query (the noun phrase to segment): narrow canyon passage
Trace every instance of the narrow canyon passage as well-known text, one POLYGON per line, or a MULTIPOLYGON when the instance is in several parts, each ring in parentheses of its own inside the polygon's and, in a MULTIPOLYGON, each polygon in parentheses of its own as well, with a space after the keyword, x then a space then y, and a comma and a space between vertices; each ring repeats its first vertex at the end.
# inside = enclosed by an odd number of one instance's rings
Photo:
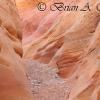
POLYGON ((0 0, 0 100, 100 100, 100 0, 96 1, 97 0, 0 0))

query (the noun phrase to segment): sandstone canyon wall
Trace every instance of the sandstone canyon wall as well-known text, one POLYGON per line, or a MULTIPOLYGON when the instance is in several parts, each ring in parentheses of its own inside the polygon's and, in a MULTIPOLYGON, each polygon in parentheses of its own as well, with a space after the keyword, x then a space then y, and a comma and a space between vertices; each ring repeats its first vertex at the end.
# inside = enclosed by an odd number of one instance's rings
POLYGON ((100 0, 89 0, 90 10, 84 11, 52 11, 48 8, 42 12, 37 9, 37 5, 40 1, 45 2, 48 7, 55 2, 62 2, 66 5, 70 4, 77 5, 83 8, 87 4, 87 0, 28 0, 0 0, 0 100, 100 100, 100 11, 96 9, 98 3, 100 5, 100 0))
POLYGON ((21 41, 22 37, 21 35, 22 33, 20 25, 20 20, 17 9, 16 10, 15 3, 13 1, 9 0, 0 0, 0 100, 33 100, 32 97, 31 93, 28 86, 28 82, 26 76, 24 68, 25 66, 22 61, 21 56, 22 58, 22 48, 21 41))
MULTIPOLYGON (((32 11, 34 12, 30 17, 24 18, 23 16, 23 19, 24 25, 28 24, 33 26, 29 28, 28 27, 29 31, 26 28, 26 26, 24 26, 23 34, 28 36, 23 38, 23 47, 24 53, 23 58, 25 59, 29 59, 38 61, 42 63, 48 64, 50 66, 54 68, 58 68, 58 75, 70 81, 71 85, 70 93, 69 98, 68 100, 99 100, 100 98, 100 88, 99 90, 100 84, 100 80, 99 82, 100 74, 100 70, 99 65, 100 67, 99 60, 99 45, 100 39, 99 41, 100 34, 99 36, 100 30, 100 24, 99 26, 100 20, 100 12, 96 8, 97 4, 100 3, 100 1, 89 0, 89 4, 91 9, 91 11, 79 12, 81 11, 73 12, 58 12, 56 11, 54 12, 47 10, 43 12, 39 12, 36 8, 32 10, 28 11, 31 13, 32 11), (34 24, 33 22, 35 18, 35 11, 36 13, 37 11, 36 16, 38 16, 37 20, 36 20, 34 24), (31 29, 31 34, 28 33, 31 29)), ((66 0, 62 2, 64 2, 67 4, 71 3, 76 4, 77 4, 82 7, 87 3, 87 0, 66 0)), ((48 7, 50 5, 52 1, 47 3, 48 7)))

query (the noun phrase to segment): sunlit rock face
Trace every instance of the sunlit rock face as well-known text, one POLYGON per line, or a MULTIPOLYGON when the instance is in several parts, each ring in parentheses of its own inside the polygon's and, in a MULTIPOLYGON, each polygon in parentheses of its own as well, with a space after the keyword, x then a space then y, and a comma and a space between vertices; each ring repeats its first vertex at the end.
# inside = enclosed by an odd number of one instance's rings
POLYGON ((16 5, 17 3, 18 8, 26 8, 32 6, 33 6, 33 2, 35 5, 36 0, 34 3, 34 0, 16 0, 16 5))
MULTIPOLYGON (((68 88, 70 88, 70 92, 68 98, 64 100, 99 100, 100 98, 100 78, 100 70, 99 66, 100 66, 99 60, 100 56, 99 52, 100 48, 100 43, 99 45, 100 39, 100 12, 96 10, 96 6, 100 1, 98 1, 90 0, 90 5, 91 11, 79 12, 81 11, 73 12, 61 12, 57 11, 53 12, 48 9, 46 11, 42 12, 38 11, 37 7, 26 11, 27 12, 21 13, 20 13, 23 20, 24 25, 23 30, 23 52, 24 50, 23 59, 29 59, 39 61, 39 62, 44 63, 54 68, 58 68, 58 70, 57 74, 61 77, 67 79, 67 81, 72 85, 68 88), (31 13, 34 12, 33 14, 31 13)), ((82 7, 88 2, 84 0, 77 0, 73 2, 71 1, 65 1, 66 5, 67 4, 71 2, 74 4, 77 4, 82 7)), ((48 6, 53 2, 51 1, 47 2, 48 6)))
MULTIPOLYGON (((58 19, 61 15, 62 12, 57 11, 55 12, 50 11, 50 9, 48 7, 55 2, 58 2, 55 0, 51 0, 49 1, 45 0, 41 0, 35 1, 33 0, 32 7, 29 3, 28 5, 28 1, 26 0, 24 0, 22 1, 27 3, 27 4, 24 9, 23 6, 20 7, 18 6, 19 8, 20 15, 22 19, 23 29, 23 43, 25 43, 30 42, 30 41, 39 37, 43 35, 42 34, 47 32, 49 28, 50 29, 52 27, 53 23, 57 21, 56 19, 58 19), (46 11, 42 11, 42 12, 38 10, 37 6, 39 2, 45 2, 47 4, 47 8, 46 11)), ((64 0, 61 1, 68 3, 67 4, 70 2, 72 2, 72 0, 69 1, 69 0, 68 1, 64 0)), ((17 2, 19 3, 16 5, 20 5, 21 3, 21 2, 17 2)), ((23 3, 24 4, 23 2, 22 5, 23 3)))
POLYGON ((19 16, 14 2, 9 0, 0 0, 0 100, 34 100, 32 99, 31 98, 31 92, 29 91, 28 82, 26 78, 26 76, 24 68, 25 65, 23 63, 21 58, 22 56, 22 51, 21 38, 22 30, 21 32, 20 21, 19 16))
MULTIPOLYGON (((28 1, 27 0, 25 1, 26 0, 22 1, 25 2, 28 4, 28 7, 26 4, 25 8, 21 7, 19 7, 19 10, 22 21, 23 27, 23 43, 27 43, 27 41, 30 41, 38 37, 39 37, 49 29, 47 28, 50 28, 54 22, 57 17, 58 17, 59 13, 57 13, 51 14, 53 13, 49 11, 49 8, 48 10, 41 13, 40 12, 37 7, 37 6, 40 1, 34 1, 34 2, 31 0, 33 2, 32 4, 31 2, 32 6, 29 4, 28 3, 28 1), (42 28, 44 27, 46 26, 46 28, 42 28), (46 17, 48 18, 43 18, 46 17), (41 24, 44 23, 43 25, 41 24), (38 17, 38 21, 37 19, 38 17), (42 20, 43 19, 45 20, 42 20)), ((46 4, 50 5, 52 3, 50 2, 46 4)), ((45 0, 40 0, 45 2, 47 1, 45 0)))

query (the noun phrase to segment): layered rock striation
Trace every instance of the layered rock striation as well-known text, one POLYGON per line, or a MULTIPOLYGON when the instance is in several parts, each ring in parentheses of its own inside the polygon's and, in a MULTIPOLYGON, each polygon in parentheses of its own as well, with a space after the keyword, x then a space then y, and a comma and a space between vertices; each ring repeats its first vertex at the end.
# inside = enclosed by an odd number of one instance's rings
MULTIPOLYGON (((100 88, 100 83, 99 79, 100 77, 99 58, 99 44, 100 38, 99 40, 100 34, 99 36, 100 30, 100 12, 96 8, 100 1, 96 1, 90 0, 89 4, 91 9, 92 10, 73 12, 61 12, 57 18, 55 22, 53 21, 52 26, 45 31, 42 31, 46 29, 49 25, 49 21, 45 22, 48 24, 45 24, 44 19, 48 18, 49 20, 50 13, 46 15, 40 21, 44 24, 39 24, 37 29, 36 30, 31 36, 31 38, 26 38, 25 43, 23 40, 23 44, 24 52, 23 58, 27 59, 36 60, 42 63, 48 64, 50 66, 54 68, 58 68, 58 75, 66 79, 71 83, 69 96, 68 100, 99 100, 100 91, 99 86, 100 88), (37 34, 40 32, 37 30, 41 30, 43 35, 34 38, 35 34, 37 34), (39 26, 44 25, 42 28, 39 26)), ((77 4, 78 4, 83 7, 88 2, 86 1, 80 0, 77 2, 73 2, 77 4)), ((53 11, 52 16, 54 18, 53 14, 55 15, 53 11)))
POLYGON ((32 97, 31 92, 28 85, 29 83, 26 77, 25 71, 24 69, 25 65, 23 63, 22 59, 21 59, 23 51, 22 49, 22 45, 21 41, 22 37, 22 33, 20 25, 20 19, 18 13, 18 12, 15 6, 15 2, 12 1, 14 0, 0 0, 0 100, 33 100, 32 97))
MULTIPOLYGON (((36 5, 41 1, 27 0, 16 0, 16 4, 14 0, 0 0, 0 100, 58 100, 100 100, 100 41, 100 11, 96 9, 97 6, 100 2, 99 0, 98 1, 90 0, 89 2, 89 6, 91 10, 87 9, 87 11, 68 12, 64 12, 56 11, 53 12, 48 9, 43 12, 39 11, 36 5), (18 8, 17 10, 16 5, 18 8)), ((88 0, 62 0, 66 5, 70 3, 74 5, 78 5, 83 8, 86 4, 88 0)), ((46 0, 42 0, 49 6, 54 2, 58 2, 61 0, 52 0, 48 1, 46 0)))

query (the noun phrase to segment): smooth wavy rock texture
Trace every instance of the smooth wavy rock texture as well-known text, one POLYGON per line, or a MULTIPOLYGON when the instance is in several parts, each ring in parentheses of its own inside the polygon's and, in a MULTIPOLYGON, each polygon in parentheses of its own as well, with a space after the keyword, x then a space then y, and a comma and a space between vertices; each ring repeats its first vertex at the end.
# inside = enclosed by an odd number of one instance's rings
POLYGON ((21 56, 22 58, 22 51, 21 38, 22 40, 21 35, 22 33, 20 25, 20 20, 17 9, 16 10, 15 3, 9 0, 0 0, 0 100, 34 100, 31 98, 33 98, 29 87, 28 85, 29 83, 26 77, 26 74, 24 70, 25 65, 24 64, 22 61, 21 56))
MULTIPOLYGON (((51 66, 58 68, 58 70, 57 74, 63 78, 68 80, 71 81, 71 87, 69 98, 68 100, 98 100, 100 99, 99 94, 100 96, 100 83, 99 78, 100 78, 99 57, 99 40, 100 34, 99 36, 100 28, 99 22, 100 20, 100 12, 96 10, 96 6, 100 1, 98 1, 90 0, 89 4, 90 4, 91 11, 79 12, 81 11, 73 12, 58 12, 56 11, 54 12, 47 10, 43 13, 39 12, 35 9, 28 11, 31 13, 32 11, 37 12, 35 16, 35 13, 33 13, 30 17, 26 19, 23 18, 24 25, 29 24, 27 25, 32 25, 30 28, 26 28, 26 26, 24 26, 23 34, 24 34, 23 42, 24 54, 22 58, 35 60, 48 65, 51 66), (35 18, 37 16, 38 16, 38 20, 34 21, 37 23, 31 23, 35 18), (30 30, 28 31, 27 29, 31 29, 30 30), (31 24, 36 24, 34 25, 31 24), (31 27, 34 26, 36 27, 31 27)), ((77 4, 83 7, 87 2, 88 1, 82 0, 74 0, 72 4, 77 4)), ((71 2, 66 0, 65 3, 67 4, 71 2)), ((49 6, 52 1, 47 3, 49 6)))
POLYGON ((100 100, 100 11, 96 9, 98 3, 100 5, 100 0, 89 0, 89 6, 91 10, 87 9, 87 11, 50 11, 49 6, 56 2, 62 2, 66 5, 77 5, 82 8, 86 7, 87 0, 0 0, 0 100, 100 100), (45 2, 47 6, 46 10, 41 12, 37 8, 38 2, 45 2))

